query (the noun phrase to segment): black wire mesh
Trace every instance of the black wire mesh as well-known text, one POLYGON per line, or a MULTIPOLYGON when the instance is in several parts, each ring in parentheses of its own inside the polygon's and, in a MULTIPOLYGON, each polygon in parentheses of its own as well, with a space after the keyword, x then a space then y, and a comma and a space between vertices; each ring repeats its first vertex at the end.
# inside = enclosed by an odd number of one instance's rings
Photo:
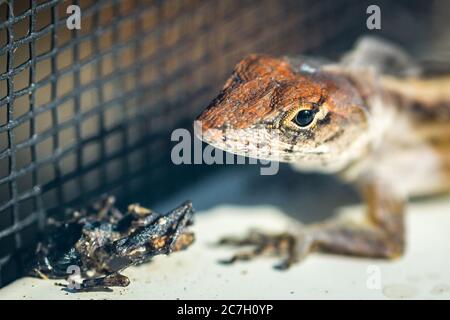
POLYGON ((188 124, 216 93, 233 66, 244 55, 253 51, 281 54, 290 54, 328 48, 338 51, 352 42, 357 34, 365 31, 365 4, 356 0, 330 1, 249 1, 177 0, 155 1, 108 1, 19 0, 1 1, 0 8, 0 287, 18 276, 23 268, 23 256, 35 243, 37 232, 45 225, 46 217, 59 214, 69 206, 75 206, 106 192, 112 192, 124 200, 144 190, 148 197, 156 198, 177 187, 203 169, 174 167, 170 161, 170 132, 175 128, 188 124), (82 16, 81 30, 68 30, 66 26, 66 7, 72 4, 80 4, 82 16))

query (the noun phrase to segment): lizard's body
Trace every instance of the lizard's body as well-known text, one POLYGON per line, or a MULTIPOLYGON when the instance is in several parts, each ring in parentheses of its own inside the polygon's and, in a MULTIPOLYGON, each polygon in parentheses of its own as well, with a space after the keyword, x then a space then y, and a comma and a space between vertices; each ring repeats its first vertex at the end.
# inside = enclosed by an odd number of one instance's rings
MULTIPOLYGON (((315 65, 301 58, 274 58, 263 55, 250 55, 239 63, 221 93, 198 118, 203 140, 217 147, 237 154, 271 160, 289 162, 298 169, 333 173, 354 184, 364 194, 368 207, 368 220, 358 225, 340 220, 331 220, 299 231, 298 235, 277 237, 277 242, 288 241, 289 257, 284 266, 288 266, 297 259, 313 249, 355 255, 393 258, 404 252, 404 205, 410 196, 425 195, 450 191, 450 77, 421 78, 416 66, 397 48, 378 40, 367 39, 360 42, 356 49, 342 59, 340 63, 315 65)), ((265 250, 270 239, 260 234, 250 242, 258 246, 253 255, 265 250)), ((248 239, 241 241, 229 239, 232 244, 249 243, 248 239)), ((233 259, 248 259, 250 254, 242 254, 233 259)))
POLYGON ((370 151, 357 158, 355 162, 350 165, 339 173, 344 179, 357 180, 368 173, 378 176, 385 181, 396 187, 408 197, 432 195, 450 190, 450 77, 427 79, 400 79, 389 76, 380 76, 380 93, 383 97, 381 101, 367 106, 374 122, 384 122, 381 129, 375 128, 369 144, 370 151))

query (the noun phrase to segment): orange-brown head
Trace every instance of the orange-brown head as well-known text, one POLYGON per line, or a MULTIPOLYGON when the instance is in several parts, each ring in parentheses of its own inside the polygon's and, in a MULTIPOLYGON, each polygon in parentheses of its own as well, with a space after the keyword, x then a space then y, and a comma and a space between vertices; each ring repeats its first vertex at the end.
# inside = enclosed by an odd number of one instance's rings
POLYGON ((202 130, 198 135, 202 140, 216 147, 237 154, 262 159, 297 163, 307 168, 319 169, 327 167, 331 168, 335 163, 347 161, 349 150, 356 150, 356 144, 361 144, 360 137, 368 132, 368 114, 364 102, 356 89, 344 76, 312 67, 303 61, 286 58, 275 58, 264 55, 250 55, 237 64, 231 76, 227 81, 221 92, 202 113, 195 122, 197 130, 202 130))

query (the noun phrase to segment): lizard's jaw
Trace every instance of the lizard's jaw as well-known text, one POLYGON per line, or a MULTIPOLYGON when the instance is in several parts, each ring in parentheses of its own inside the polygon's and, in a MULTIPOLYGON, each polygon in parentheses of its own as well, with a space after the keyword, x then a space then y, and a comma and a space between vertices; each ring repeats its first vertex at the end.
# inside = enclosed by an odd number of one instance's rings
MULTIPOLYGON (((296 162, 300 160, 311 161, 317 157, 317 149, 312 149, 302 148, 302 150, 297 150, 296 146, 284 141, 274 130, 268 130, 264 128, 253 128, 235 129, 229 128, 225 129, 213 128, 203 128, 200 121, 195 121, 194 126, 194 131, 197 137, 204 142, 209 144, 217 148, 237 155, 270 161, 287 162, 296 162)), ((322 149, 320 157, 323 157, 326 152, 322 149)))
POLYGON ((328 173, 338 172, 344 168, 348 162, 348 158, 338 158, 334 157, 332 152, 325 146, 311 150, 290 145, 279 141, 263 140, 258 141, 254 139, 259 134, 243 134, 242 129, 236 132, 228 131, 225 138, 220 129, 209 129, 201 135, 197 135, 198 138, 214 147, 236 155, 263 160, 290 163, 299 171, 317 172, 328 173), (251 140, 243 137, 251 138, 251 140))
POLYGON ((222 150, 238 155, 260 159, 278 161, 280 160, 275 152, 270 135, 264 130, 253 129, 247 128, 248 129, 216 128, 206 128, 201 125, 201 121, 195 121, 194 126, 194 131, 197 137, 204 142, 222 150))

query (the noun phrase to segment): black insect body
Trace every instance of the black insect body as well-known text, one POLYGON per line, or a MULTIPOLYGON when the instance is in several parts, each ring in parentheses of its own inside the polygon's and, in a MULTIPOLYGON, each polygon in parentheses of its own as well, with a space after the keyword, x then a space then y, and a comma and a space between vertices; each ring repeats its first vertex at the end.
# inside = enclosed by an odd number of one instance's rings
POLYGON ((72 270, 79 270, 84 281, 70 288, 78 290, 87 290, 100 287, 127 286, 130 282, 128 278, 119 272, 130 266, 140 264, 149 260, 156 255, 167 254, 187 248, 194 240, 194 234, 185 230, 192 223, 194 211, 191 202, 186 202, 164 215, 155 212, 135 204, 129 206, 125 215, 114 206, 114 197, 109 197, 86 210, 72 212, 69 218, 64 221, 50 220, 44 241, 38 244, 36 252, 36 260, 31 274, 43 278, 67 278, 72 270))

